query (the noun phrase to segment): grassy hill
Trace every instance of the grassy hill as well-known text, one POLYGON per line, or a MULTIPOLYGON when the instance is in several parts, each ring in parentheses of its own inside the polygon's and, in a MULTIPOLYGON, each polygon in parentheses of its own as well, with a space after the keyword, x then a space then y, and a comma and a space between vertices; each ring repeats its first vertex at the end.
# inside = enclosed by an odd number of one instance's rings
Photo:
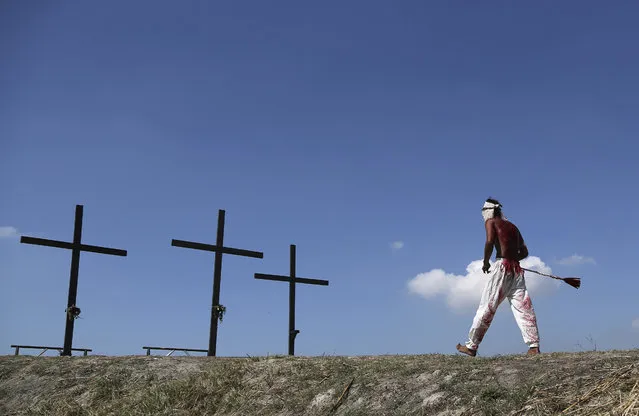
POLYGON ((139 356, 113 357, 103 356, 65 357, 0 356, 0 414, 5 416, 18 415, 74 416, 115 415, 410 415, 545 415, 560 414, 583 415, 639 415, 639 350, 543 354, 537 357, 505 356, 487 358, 445 355, 335 357, 253 357, 239 358, 139 356))

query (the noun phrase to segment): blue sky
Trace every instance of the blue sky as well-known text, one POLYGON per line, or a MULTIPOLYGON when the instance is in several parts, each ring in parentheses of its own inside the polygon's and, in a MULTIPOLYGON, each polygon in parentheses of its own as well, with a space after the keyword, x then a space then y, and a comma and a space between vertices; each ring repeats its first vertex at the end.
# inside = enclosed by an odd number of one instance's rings
MULTIPOLYGON (((0 231, 0 352, 10 354, 10 344, 62 345, 71 255, 67 250, 19 244, 20 234, 71 241, 75 204, 84 204, 83 242, 129 250, 126 258, 87 253, 81 256, 78 302, 83 314, 76 324, 74 345, 109 355, 143 354, 142 345, 200 348, 207 347, 214 254, 171 247, 171 238, 214 243, 218 209, 226 209, 226 239, 229 246, 265 252, 263 260, 224 256, 221 301, 228 309, 218 335, 218 356, 286 354, 288 322, 288 288, 284 283, 254 280, 253 273, 287 273, 289 244, 297 244, 299 276, 330 280, 329 287, 299 285, 297 292, 297 355, 449 353, 467 337, 480 291, 415 293, 408 282, 441 268, 450 279, 469 279, 466 266, 482 257, 485 236, 480 209, 488 195, 501 199, 506 215, 520 227, 539 268, 584 279, 580 290, 532 274, 528 279, 540 327, 542 351, 577 351, 590 348, 615 349, 639 347, 639 284, 632 260, 639 242, 636 192, 639 74, 637 5, 631 2, 541 1, 515 6, 510 3, 339 1, 320 2, 78 1, 60 3, 4 2, 0 16, 0 54, 4 57, 0 74, 0 231), (449 301, 466 296, 457 309, 449 301)), ((526 347, 507 305, 503 304, 480 349, 480 355, 523 353, 526 347)))

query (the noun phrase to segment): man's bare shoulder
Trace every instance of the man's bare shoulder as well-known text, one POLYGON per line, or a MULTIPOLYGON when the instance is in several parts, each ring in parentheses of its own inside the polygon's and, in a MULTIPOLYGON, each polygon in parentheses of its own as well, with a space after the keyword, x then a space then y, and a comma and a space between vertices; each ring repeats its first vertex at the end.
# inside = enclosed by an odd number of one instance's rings
POLYGON ((488 225, 489 222, 491 227, 492 226, 498 229, 499 229, 503 228, 506 224, 506 221, 501 218, 497 217, 495 218, 491 218, 486 221, 487 225, 488 225))
POLYGON ((520 231, 516 224, 510 221, 507 221, 514 230, 518 233, 520 233, 520 231))
POLYGON ((495 225, 496 226, 500 228, 506 228, 504 227, 513 228, 517 230, 518 230, 518 228, 514 223, 509 220, 501 218, 492 218, 488 221, 493 221, 495 225))
POLYGON ((519 238, 523 239, 522 235, 518 227, 512 222, 508 221, 504 221, 505 224, 509 224, 508 225, 514 234, 519 238))

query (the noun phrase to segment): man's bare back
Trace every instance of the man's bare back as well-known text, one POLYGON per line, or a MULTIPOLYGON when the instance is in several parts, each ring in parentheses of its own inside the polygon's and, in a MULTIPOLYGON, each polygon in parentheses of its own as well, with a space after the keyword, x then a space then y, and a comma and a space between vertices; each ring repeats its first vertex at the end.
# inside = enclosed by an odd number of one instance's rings
POLYGON ((489 270, 489 260, 494 246, 496 250, 496 257, 511 260, 520 261, 528 256, 528 250, 525 244, 522 236, 518 228, 512 223, 499 217, 489 219, 485 222, 486 232, 486 241, 484 253, 484 271, 489 270))

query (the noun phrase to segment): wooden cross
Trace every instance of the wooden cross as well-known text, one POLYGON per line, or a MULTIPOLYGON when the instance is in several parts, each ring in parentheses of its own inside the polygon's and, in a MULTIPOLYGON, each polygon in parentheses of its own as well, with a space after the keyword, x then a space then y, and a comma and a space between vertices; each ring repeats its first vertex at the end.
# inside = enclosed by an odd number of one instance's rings
POLYGON ((81 244, 83 211, 83 205, 76 205, 73 243, 67 242, 23 236, 21 236, 21 243, 68 249, 72 250, 72 256, 67 306, 65 332, 63 349, 61 353, 62 356, 72 356, 72 348, 74 325, 75 318, 79 315, 80 310, 76 305, 80 255, 82 251, 119 256, 127 256, 127 251, 124 250, 81 244))
POLYGON ((296 287, 296 283, 310 284, 317 285, 328 286, 330 281, 317 279, 303 278, 296 277, 296 246, 292 244, 290 246, 290 273, 288 276, 282 275, 276 275, 255 273, 254 277, 258 279, 289 282, 289 324, 288 347, 288 355, 294 355, 295 339, 300 330, 295 329, 295 309, 296 287))
POLYGON ((225 218, 225 210, 218 210, 218 220, 216 245, 212 245, 194 242, 172 239, 172 246, 215 252, 214 277, 212 304, 210 327, 209 344, 207 356, 216 356, 216 351, 218 320, 221 305, 219 304, 222 266, 222 255, 227 254, 255 258, 263 258, 263 253, 259 252, 227 247, 223 247, 225 218))

